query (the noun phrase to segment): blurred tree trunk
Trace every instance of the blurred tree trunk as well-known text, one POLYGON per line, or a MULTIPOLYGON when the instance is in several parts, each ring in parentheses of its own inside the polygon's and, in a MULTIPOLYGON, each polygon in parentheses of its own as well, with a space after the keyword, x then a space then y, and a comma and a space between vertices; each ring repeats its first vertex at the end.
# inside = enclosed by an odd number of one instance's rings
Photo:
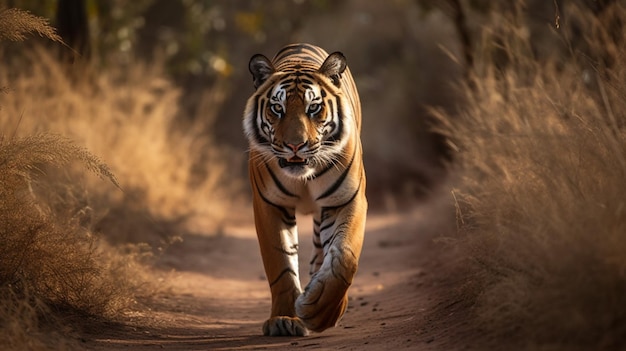
POLYGON ((90 58, 91 52, 86 6, 85 0, 59 0, 57 4, 56 21, 58 32, 64 41, 73 51, 71 51, 66 48, 62 48, 61 55, 61 59, 70 63, 74 63, 78 57, 82 57, 82 61, 86 61, 90 58))

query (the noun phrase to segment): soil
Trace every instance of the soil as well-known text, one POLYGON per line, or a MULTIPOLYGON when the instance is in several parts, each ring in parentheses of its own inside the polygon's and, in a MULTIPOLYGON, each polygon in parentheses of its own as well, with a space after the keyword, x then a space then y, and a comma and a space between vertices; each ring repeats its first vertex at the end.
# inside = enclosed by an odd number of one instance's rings
MULTIPOLYGON (((319 350, 449 350, 470 348, 462 340, 454 340, 448 329, 457 327, 455 313, 464 302, 442 300, 442 291, 452 287, 451 279, 442 279, 448 252, 438 239, 450 235, 454 230, 454 209, 450 206, 449 195, 441 194, 403 211, 370 213, 358 273, 349 291, 350 301, 347 312, 336 327, 304 337, 263 337, 261 330, 262 322, 269 316, 270 294, 263 270, 251 217, 238 222, 236 226, 226 227, 221 235, 186 235, 181 242, 171 246, 160 257, 154 279, 161 279, 164 287, 144 302, 144 307, 129 315, 125 323, 103 327, 91 331, 83 339, 85 348, 96 350, 285 350, 296 349, 319 350)), ((308 280, 308 260, 312 247, 310 218, 299 216, 298 221, 300 234, 300 267, 303 284, 308 280)))

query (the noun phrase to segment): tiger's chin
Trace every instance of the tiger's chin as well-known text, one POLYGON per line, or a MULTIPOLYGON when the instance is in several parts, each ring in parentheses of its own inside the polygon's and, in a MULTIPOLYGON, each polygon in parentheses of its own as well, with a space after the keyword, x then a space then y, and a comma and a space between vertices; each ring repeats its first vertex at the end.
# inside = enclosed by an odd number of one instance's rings
POLYGON ((314 167, 312 167, 312 162, 309 161, 309 159, 293 159, 288 160, 284 158, 278 158, 278 163, 282 170, 288 175, 295 178, 304 179, 308 178, 314 174, 314 167))

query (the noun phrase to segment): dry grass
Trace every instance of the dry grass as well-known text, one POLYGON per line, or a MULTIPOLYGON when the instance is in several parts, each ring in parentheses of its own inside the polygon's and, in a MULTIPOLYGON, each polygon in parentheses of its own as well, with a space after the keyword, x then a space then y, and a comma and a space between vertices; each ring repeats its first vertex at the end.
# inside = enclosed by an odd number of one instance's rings
POLYGON ((11 93, 0 96, 0 103, 7 118, 0 122, 0 126, 7 130, 17 129, 17 134, 24 135, 42 131, 49 131, 70 137, 104 159, 118 177, 123 192, 105 191, 92 194, 92 200, 111 211, 102 220, 102 230, 122 241, 154 241, 154 223, 172 223, 177 232, 160 233, 158 240, 188 230, 212 231, 219 226, 227 211, 233 191, 238 185, 233 181, 229 187, 223 184, 228 175, 224 152, 213 147, 211 136, 202 133, 212 123, 214 116, 204 116, 193 124, 181 116, 180 91, 166 76, 160 63, 149 65, 136 63, 98 73, 89 70, 77 81, 65 73, 65 69, 46 51, 36 50, 22 58, 7 72, 0 72, 0 81, 11 81, 11 93), (134 216, 135 224, 142 220, 149 229, 146 233, 137 233, 141 228, 130 228, 134 216), (129 213, 129 218, 113 218, 129 213))
MULTIPOLYGON (((138 262, 147 255, 144 245, 127 245, 131 242, 161 244, 184 232, 192 230, 215 231, 233 199, 222 201, 233 188, 221 188, 220 181, 227 175, 221 152, 212 147, 211 139, 201 133, 213 119, 209 116, 197 123, 180 123, 179 90, 168 80, 159 62, 149 66, 138 64, 109 68, 105 73, 83 66, 79 75, 58 62, 51 53, 40 48, 24 46, 24 52, 0 52, 0 57, 5 57, 0 75, 0 129, 4 135, 0 137, 0 297, 0 340, 8 349, 52 350, 81 348, 69 334, 90 321, 118 319, 129 309, 137 296, 148 294, 154 286, 145 282, 145 266, 138 267, 138 262), (84 168, 107 181, 85 176, 84 168)), ((29 32, 63 43, 46 21, 20 10, 0 10, 0 40, 23 40, 29 32)))
POLYGON ((0 72, 0 81, 8 83, 10 91, 0 97, 0 129, 16 135, 0 142, 0 189, 10 189, 0 194, 0 236, 0 286, 10 298, 0 302, 0 337, 14 349, 54 349, 77 348, 68 332, 92 319, 117 319, 123 316, 137 296, 147 295, 155 286, 144 278, 146 267, 138 266, 138 261, 147 254, 143 246, 129 245, 125 243, 151 243, 154 249, 161 248, 178 235, 195 229, 210 233, 218 228, 234 197, 224 200, 233 188, 220 188, 226 169, 220 151, 212 147, 210 138, 200 134, 201 126, 192 125, 186 133, 176 123, 179 112, 178 91, 164 76, 158 66, 132 65, 126 68, 103 73, 88 73, 84 80, 76 81, 64 74, 64 68, 45 51, 37 49, 11 68, 0 72), (68 314, 90 317, 77 324, 60 321, 68 314), (88 169, 110 183, 83 174, 77 166, 88 169), (78 145, 86 145, 94 154, 88 152, 78 145), (75 143, 57 135, 70 136, 75 143), (94 153, 108 161, 106 165, 94 153))
MULTIPOLYGON (((458 201, 459 243, 474 264, 479 281, 476 299, 476 327, 482 329, 481 335, 492 335, 501 349, 562 350, 616 350, 625 347, 626 333, 626 190, 626 54, 623 47, 616 50, 588 51, 583 61, 566 54, 557 56, 554 61, 538 62, 529 56, 527 39, 514 34, 523 32, 510 27, 494 27, 492 33, 510 33, 497 41, 512 60, 506 69, 498 71, 488 64, 475 81, 476 89, 468 92, 468 105, 461 118, 453 120, 442 117, 447 124, 446 131, 457 146, 462 182, 455 194, 458 201), (613 55, 614 66, 587 65, 606 53, 613 55)), ((598 19, 573 10, 570 14, 587 28, 603 28, 598 19)), ((596 37, 602 30, 593 30, 585 40, 592 45, 604 39, 596 37)), ((617 5, 610 11, 626 19, 626 10, 617 5)), ((511 26, 503 20, 500 25, 511 26)))
MULTIPOLYGON (((79 314, 100 317, 112 317, 128 306, 133 297, 131 279, 125 279, 127 270, 122 268, 130 261, 125 257, 101 250, 95 237, 78 215, 87 209, 76 201, 46 202, 35 191, 56 192, 58 199, 75 199, 41 181, 47 167, 68 168, 76 161, 92 172, 118 186, 117 180, 106 164, 93 154, 62 137, 45 133, 38 133, 24 138, 0 136, 0 297, 0 338, 7 349, 50 350, 75 349, 76 343, 67 338, 68 329, 63 321, 64 316, 79 314)), ((46 20, 16 9, 0 9, 0 40, 20 41, 26 38, 26 34, 34 32, 53 41, 63 42, 46 20)), ((4 97, 11 94, 11 89, 3 87, 1 92, 4 97)), ((77 188, 65 182, 65 189, 77 188)), ((1 83, 8 84, 11 80, 5 79, 1 83)))
POLYGON ((65 201, 60 205, 67 213, 59 213, 36 195, 33 189, 52 190, 39 180, 47 166, 68 167, 72 161, 78 161, 86 168, 116 184, 116 180, 107 167, 97 157, 66 139, 55 135, 40 134, 32 137, 12 139, 0 138, 0 289, 3 297, 0 303, 0 337, 12 349, 54 349, 70 347, 71 343, 63 337, 65 331, 60 317, 69 313, 102 317, 115 317, 132 302, 132 279, 125 279, 127 274, 124 266, 129 263, 129 259, 101 249, 96 238, 79 218, 79 214, 86 209, 77 207, 78 203, 65 201), (52 324, 57 326, 53 332, 48 329, 52 324))
POLYGON ((49 21, 44 18, 30 14, 29 12, 14 8, 4 9, 0 8, 0 41, 6 40, 15 41, 22 41, 26 39, 28 34, 35 33, 39 34, 40 36, 59 43, 63 43, 61 37, 57 34, 55 29, 49 25, 49 21))
POLYGON ((2 337, 4 347, 9 350, 70 350, 76 345, 65 336, 58 332, 48 330, 44 331, 45 327, 42 327, 41 316, 49 316, 53 315, 49 307, 39 299, 22 294, 16 294, 13 288, 3 287, 0 291, 3 297, 0 301, 0 320, 2 327, 0 330, 0 337, 2 337))

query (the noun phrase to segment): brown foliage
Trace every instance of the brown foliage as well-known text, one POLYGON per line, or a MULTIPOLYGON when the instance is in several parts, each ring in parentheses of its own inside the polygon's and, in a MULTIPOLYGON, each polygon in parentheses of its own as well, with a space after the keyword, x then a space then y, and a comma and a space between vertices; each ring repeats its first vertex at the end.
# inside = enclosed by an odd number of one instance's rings
MULTIPOLYGON (((462 182, 455 191, 460 234, 459 244, 473 265, 479 288, 475 297, 475 327, 494 337, 500 349, 601 350, 623 349, 626 333, 624 325, 626 286, 624 273, 626 269, 626 204, 623 191, 626 187, 626 100, 623 89, 626 78, 623 48, 615 52, 614 66, 599 66, 593 71, 564 54, 544 62, 537 61, 526 49, 529 45, 520 34, 524 29, 494 25, 487 29, 499 35, 498 44, 511 60, 508 66, 497 68, 484 61, 483 72, 474 82, 476 87, 467 94, 468 105, 458 120, 441 117, 458 153, 462 182)), ((582 12, 574 11, 581 23, 601 28, 598 19, 582 12)), ((613 10, 625 17, 626 9, 616 6, 613 10)))
MULTIPOLYGON (((81 207, 68 212, 77 214, 68 217, 56 212, 35 193, 34 188, 56 191, 38 180, 47 166, 68 167, 72 161, 78 160, 88 169, 117 185, 116 179, 105 164, 92 154, 62 137, 48 134, 40 134, 35 136, 12 139, 0 138, 0 289, 4 298, 0 304, 1 338, 15 347, 22 348, 26 331, 31 330, 36 334, 41 333, 39 319, 43 318, 49 323, 59 323, 58 312, 106 317, 116 316, 131 301, 130 284, 124 281, 124 259, 100 248, 96 237, 78 221, 81 207)), ((63 208, 75 207, 76 203, 68 201, 56 205, 63 208)), ((27 338, 30 344, 42 349, 44 344, 38 345, 37 338, 27 338)), ((59 337, 57 344, 45 346, 54 348, 66 343, 59 337)))
POLYGON ((7 9, 0 9, 0 40, 21 41, 27 39, 27 34, 36 33, 42 37, 49 39, 56 42, 63 43, 61 37, 56 33, 56 29, 49 25, 49 21, 47 19, 33 15, 26 11, 14 8, 7 9))

